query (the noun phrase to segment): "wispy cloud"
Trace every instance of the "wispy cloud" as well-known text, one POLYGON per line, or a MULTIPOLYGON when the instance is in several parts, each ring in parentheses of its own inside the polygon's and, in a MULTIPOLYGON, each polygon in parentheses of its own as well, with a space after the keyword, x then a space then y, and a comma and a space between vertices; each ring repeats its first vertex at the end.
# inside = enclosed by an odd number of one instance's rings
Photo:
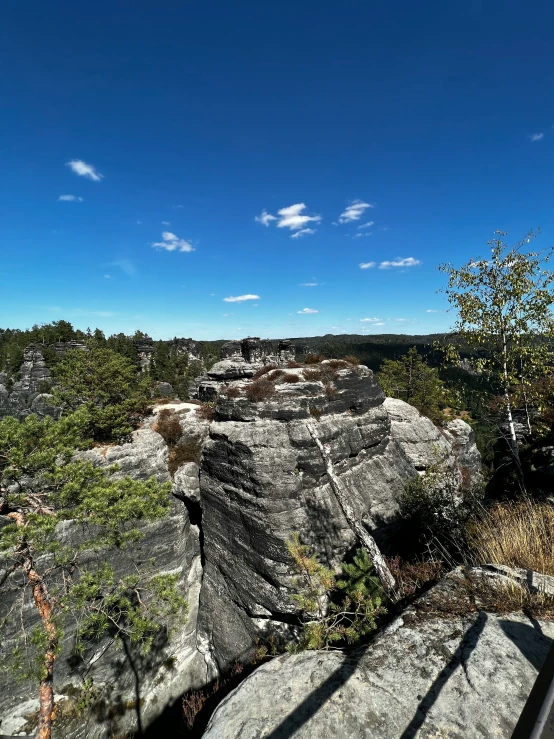
POLYGON ((369 261, 371 262, 361 263, 359 264, 359 268, 362 269, 368 269, 372 268, 377 264, 373 261, 369 261))
POLYGON ((316 233, 316 229, 310 228, 305 228, 298 231, 297 231, 291 235, 291 238, 297 238, 303 235, 312 234, 316 233))
POLYGON ((171 225, 170 224, 170 222, 166 221, 162 221, 161 224, 167 226, 171 225))
POLYGON ((421 261, 416 259, 412 257, 406 258, 397 258, 391 261, 384 261, 379 264, 379 269, 402 268, 411 267, 416 266, 421 264, 421 261))
POLYGON ((373 317, 368 317, 360 319, 360 322, 365 323, 373 323, 378 322, 382 319, 379 318, 373 317))
POLYGON ((65 195, 60 195, 58 199, 58 201, 71 202, 83 202, 83 198, 82 197, 69 194, 65 195))
POLYGON ((359 220, 367 209, 374 208, 376 204, 371 204, 360 200, 354 200, 343 212, 338 218, 338 222, 341 224, 359 220))
POLYGON ((95 166, 88 164, 81 160, 75 159, 77 160, 72 160, 66 163, 70 168, 73 172, 80 176, 87 178, 94 181, 100 181, 103 177, 103 175, 97 172, 95 166))
POLYGON ((277 218, 269 213, 264 209, 260 215, 255 217, 255 221, 260 223, 265 226, 269 226, 270 222, 277 220, 277 218))
POLYGON ((143 222, 141 220, 137 220, 136 223, 138 225, 142 225, 143 222))
POLYGON ((137 272, 136 268, 132 261, 125 259, 121 259, 112 262, 107 266, 115 266, 120 268, 123 273, 129 276, 134 276, 137 272))
POLYGON ((299 314, 315 314, 319 312, 319 311, 315 309, 305 308, 296 312, 299 314))
POLYGON ((260 296, 253 294, 246 294, 239 296, 230 296, 222 299, 226 302, 234 303, 238 302, 242 302, 252 300, 259 300, 260 296))
POLYGON ((150 245, 154 248, 168 251, 191 252, 195 250, 191 243, 181 238, 170 232, 164 231, 161 236, 162 240, 161 242, 155 242, 150 245))
POLYGON ((374 225, 374 221, 370 221, 366 223, 358 226, 357 225, 358 230, 371 227, 374 225))
POLYGON ((370 236, 372 235, 372 232, 359 232, 354 235, 353 238, 360 238, 370 236))
POLYGON ((440 312, 439 310, 435 309, 428 309, 427 308, 426 313, 436 313, 440 312))
POLYGON ((535 142, 543 139, 544 137, 544 133, 540 132, 542 133, 538 133, 532 134, 530 138, 532 142, 535 142))
POLYGON ((111 279, 111 275, 107 274, 105 274, 104 277, 106 279, 111 279))
POLYGON ((305 283, 300 283, 300 286, 310 287, 314 287, 319 285, 319 283, 315 282, 309 282, 305 283))
POLYGON ((277 217, 269 213, 264 209, 260 215, 255 217, 256 221, 267 227, 271 222, 275 221, 278 228, 287 228, 292 231, 298 232, 291 236, 295 238, 301 235, 315 233, 315 229, 307 228, 306 225, 311 222, 315 223, 319 223, 322 219, 320 215, 308 215, 304 212, 307 207, 305 203, 299 203, 277 210, 277 217))

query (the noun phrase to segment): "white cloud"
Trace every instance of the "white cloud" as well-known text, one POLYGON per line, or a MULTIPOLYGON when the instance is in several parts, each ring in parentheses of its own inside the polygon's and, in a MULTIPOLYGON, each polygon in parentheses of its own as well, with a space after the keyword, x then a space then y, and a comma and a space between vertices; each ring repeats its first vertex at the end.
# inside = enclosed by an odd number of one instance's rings
POLYGON ((313 287, 317 286, 320 284, 316 282, 309 282, 307 283, 301 283, 300 286, 313 287))
MULTIPOLYGON (((380 321, 380 319, 378 318, 364 318, 360 319, 360 322, 367 322, 372 323, 380 321)), ((349 320, 351 319, 346 319, 349 320)))
POLYGON ((359 220, 367 209, 375 207, 375 204, 366 203, 360 200, 354 200, 344 211, 339 217, 338 223, 343 224, 359 220))
POLYGON ((269 213, 264 209, 260 215, 255 217, 255 221, 260 223, 265 226, 269 226, 270 222, 278 219, 269 213))
POLYGON ((166 221, 162 221, 161 224, 167 226, 171 225, 170 224, 170 222, 166 221))
POLYGON ((305 308, 296 312, 299 314, 315 314, 319 312, 319 311, 315 309, 305 308))
POLYGON ((396 322, 406 322, 409 320, 406 318, 394 318, 396 319, 392 319, 396 322))
POLYGON ((311 222, 318 223, 322 220, 321 215, 308 215, 302 212, 308 207, 303 203, 299 203, 277 210, 277 217, 269 213, 264 209, 260 215, 255 217, 255 221, 267 226, 274 220, 278 228, 287 228, 293 231, 298 231, 291 237, 295 238, 301 235, 315 233, 315 229, 306 228, 306 224, 311 222))
POLYGON ((105 274, 104 277, 106 279, 111 279, 111 275, 107 274, 105 274))
POLYGON ((372 227, 374 225, 374 221, 370 221, 366 223, 358 226, 357 228, 359 229, 368 228, 372 227))
POLYGON ((360 269, 369 269, 374 267, 376 263, 372 261, 371 262, 361 263, 359 265, 360 269))
POLYGON ((182 209, 185 207, 181 204, 177 204, 179 205, 173 206, 177 209, 182 209))
POLYGON ((544 138, 544 133, 540 132, 542 133, 536 133, 530 136, 532 142, 538 141, 544 138))
POLYGON ((166 231, 162 233, 162 242, 155 242, 151 244, 152 247, 158 249, 163 249, 169 251, 189 252, 194 251, 194 247, 187 241, 178 237, 174 234, 166 231))
POLYGON ((280 228, 288 228, 291 230, 298 230, 303 228, 308 222, 321 222, 321 216, 317 215, 309 216, 303 213, 307 206, 303 203, 298 203, 278 210, 279 219, 277 225, 280 228))
POLYGON ((426 313, 438 313, 439 311, 440 310, 432 309, 428 309, 427 308, 426 313))
POLYGON ((312 234, 316 233, 316 230, 312 228, 305 228, 298 231, 297 231, 291 235, 291 238, 297 238, 303 235, 308 234, 312 234))
POLYGON ((247 294, 239 296, 230 296, 223 299, 226 302, 242 302, 250 300, 257 300, 261 299, 260 296, 252 294, 247 294))
POLYGON ((373 324, 375 326, 384 326, 387 324, 384 322, 378 322, 373 324))
POLYGON ((416 266, 421 264, 421 261, 416 259, 412 257, 406 258, 397 258, 391 261, 384 261, 379 264, 379 269, 383 269, 408 267, 416 266))
POLYGON ((60 195, 58 199, 58 201, 72 202, 83 202, 83 198, 82 197, 68 194, 69 195, 60 195))
POLYGON ((99 181, 103 178, 102 174, 98 173, 93 165, 88 164, 81 160, 72 160, 66 163, 71 169, 75 173, 80 176, 85 177, 94 181, 99 181))

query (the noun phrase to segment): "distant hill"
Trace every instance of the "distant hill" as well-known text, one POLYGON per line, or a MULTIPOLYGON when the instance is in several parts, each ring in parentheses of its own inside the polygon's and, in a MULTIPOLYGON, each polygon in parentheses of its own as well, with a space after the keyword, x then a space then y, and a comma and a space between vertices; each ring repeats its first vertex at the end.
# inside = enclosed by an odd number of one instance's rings
POLYGON ((323 336, 309 337, 290 337, 296 349, 299 358, 309 353, 319 353, 331 358, 338 358, 350 354, 357 356, 362 363, 377 371, 384 359, 397 359, 408 351, 412 347, 416 346, 419 352, 432 362, 433 346, 434 342, 444 340, 447 334, 442 333, 425 335, 383 334, 369 336, 362 334, 327 334, 323 336))

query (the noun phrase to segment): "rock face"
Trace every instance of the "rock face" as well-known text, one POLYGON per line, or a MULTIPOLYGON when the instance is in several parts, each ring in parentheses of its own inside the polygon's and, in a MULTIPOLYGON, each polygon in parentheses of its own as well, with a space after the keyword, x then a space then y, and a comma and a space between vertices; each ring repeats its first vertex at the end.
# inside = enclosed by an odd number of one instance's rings
POLYGON ((382 546, 395 529, 398 501, 407 480, 424 472, 429 464, 440 461, 455 479, 459 479, 458 463, 452 447, 431 422, 402 401, 387 400, 368 368, 322 362, 318 368, 292 368, 280 374, 266 374, 266 378, 276 377, 273 395, 256 403, 247 397, 252 381, 245 379, 241 362, 237 358, 235 381, 230 383, 229 372, 207 381, 217 395, 216 418, 203 449, 200 478, 205 565, 200 604, 199 645, 214 673, 247 654, 260 627, 289 622, 296 609, 290 597, 291 587, 286 542, 295 531, 328 563, 334 567, 356 543, 328 481, 323 458, 308 430, 307 419, 320 418, 316 423, 320 439, 329 448, 334 467, 355 512, 382 546))
POLYGON ((38 345, 30 344, 24 351, 24 358, 19 372, 19 376, 10 389, 7 376, 3 373, 0 379, 0 419, 10 415, 20 419, 24 418, 32 413, 36 414, 40 417, 47 415, 57 418, 60 411, 51 402, 52 397, 49 393, 41 392, 43 383, 48 383, 51 377, 50 371, 46 366, 43 355, 38 345))
MULTIPOLYGON (((189 458, 183 459, 173 478, 174 505, 167 519, 144 529, 146 536, 131 553, 105 552, 105 558, 122 574, 132 571, 135 562, 151 560, 156 572, 179 572, 182 593, 189 601, 190 613, 167 648, 161 645, 147 662, 139 662, 142 719, 145 726, 183 691, 204 685, 236 660, 249 658, 256 636, 274 630, 286 633, 295 622, 296 611, 287 542, 295 532, 312 547, 323 562, 335 567, 357 543, 330 486, 323 457, 308 427, 312 427, 333 460, 334 470, 354 511, 383 548, 395 531, 398 501, 407 480, 423 473, 430 464, 440 461, 454 480, 461 481, 460 465, 476 461, 471 430, 462 422, 444 434, 407 404, 386 398, 369 369, 334 360, 296 368, 291 342, 275 345, 252 338, 224 346, 222 360, 197 382, 198 398, 214 401, 214 421, 198 416, 199 405, 174 401, 157 406, 154 413, 133 436, 132 443, 89 450, 78 455, 99 465, 119 464, 117 475, 168 481, 169 448, 156 429, 157 415, 164 408, 177 415, 183 432, 179 443, 189 446, 189 458), (258 381, 252 377, 266 364, 271 365, 258 381), (199 445, 203 448, 200 460, 195 455, 199 445)), ((59 737, 98 739, 135 728, 135 713, 124 706, 136 706, 133 671, 121 653, 108 649, 102 660, 89 656, 94 684, 109 691, 109 704, 123 707, 117 719, 93 718, 57 728, 59 737)), ((0 732, 32 734, 24 717, 37 708, 30 685, 0 684, 0 732)), ((81 675, 69 662, 69 650, 74 631, 69 628, 57 667, 57 689, 74 690, 81 675)), ((3 633, 0 658, 5 658, 20 626, 12 617, 3 633)), ((0 621, 11 612, 18 582, 14 579, 10 597, 0 601, 0 621)), ((37 355, 29 355, 27 377, 37 379, 43 368, 37 355)), ((37 618, 29 601, 23 612, 25 628, 32 628, 37 618)), ((58 700, 65 701, 69 695, 62 690, 58 700)), ((325 659, 341 659, 336 655, 325 655, 325 659)))
POLYGON ((467 616, 433 612, 433 598, 445 604, 456 586, 459 573, 454 573, 395 621, 368 646, 347 654, 335 652, 308 652, 278 657, 259 668, 222 702, 214 714, 204 735, 205 739, 283 739, 294 735, 295 739, 316 739, 333 736, 343 739, 389 739, 396 737, 502 738, 509 739, 554 636, 554 623, 529 619, 520 613, 500 615, 482 610, 471 614, 469 601, 467 616))
MULTIPOLYGON (((140 673, 140 705, 143 725, 147 725, 185 690, 205 684, 207 680, 206 664, 196 648, 196 631, 199 593, 202 574, 199 528, 192 525, 186 507, 175 498, 168 516, 162 520, 142 527, 144 537, 130 549, 101 552, 102 559, 114 567, 117 575, 123 577, 134 572, 137 563, 148 564, 153 573, 179 573, 180 593, 188 600, 189 614, 177 626, 169 644, 159 643, 148 658, 132 653, 133 666, 123 650, 105 640, 85 655, 85 664, 75 665, 70 657, 76 625, 69 623, 64 634, 63 648, 55 667, 58 709, 62 715, 85 672, 112 710, 99 709, 96 713, 74 719, 69 716, 55 723, 54 736, 58 739, 103 739, 107 736, 120 735, 136 728, 136 689, 133 668, 140 673)), ((145 480, 153 476, 160 482, 168 481, 168 448, 162 437, 151 428, 155 421, 155 416, 147 420, 144 427, 135 432, 131 443, 90 450, 78 455, 102 466, 119 464, 118 478, 128 474, 135 479, 145 480)), ((28 717, 38 708, 36 684, 18 683, 8 671, 0 674, 0 730, 4 735, 35 734, 28 717)), ((19 573, 10 576, 0 599, 0 622, 2 626, 1 658, 4 663, 23 627, 29 632, 38 623, 37 615, 28 592, 24 608, 16 618, 10 617, 20 592, 19 573)), ((58 534, 79 544, 79 534, 66 525, 58 534)), ((181 404, 180 412, 184 417, 193 412, 193 406, 181 404)), ((7 562, 0 559, 0 581, 6 573, 7 562)))

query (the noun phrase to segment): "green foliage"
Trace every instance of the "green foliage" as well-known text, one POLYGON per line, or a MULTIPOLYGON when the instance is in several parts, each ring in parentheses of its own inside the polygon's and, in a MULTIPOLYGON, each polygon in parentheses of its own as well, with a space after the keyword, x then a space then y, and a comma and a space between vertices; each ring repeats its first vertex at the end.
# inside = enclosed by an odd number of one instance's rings
POLYGON ((80 621, 74 652, 82 657, 90 643, 94 643, 108 636, 127 640, 130 645, 138 646, 142 654, 147 654, 151 648, 155 637, 162 628, 163 623, 181 613, 186 615, 187 603, 177 592, 178 576, 169 574, 150 576, 139 573, 123 578, 117 578, 113 569, 105 564, 96 570, 84 573, 63 599, 63 607, 69 611, 77 610, 84 614, 80 621))
POLYGON ((349 594, 354 592, 358 592, 365 597, 371 598, 375 596, 380 596, 382 592, 382 586, 380 580, 375 574, 374 567, 368 552, 364 547, 356 550, 352 563, 342 563, 341 566, 344 575, 344 579, 338 581, 337 586, 349 594))
POLYGON ((467 550, 465 531, 467 521, 481 507, 482 491, 478 486, 461 492, 457 482, 441 461, 437 461, 427 467, 425 473, 408 481, 400 500, 400 515, 405 521, 410 534, 418 538, 422 537, 428 541, 435 540, 442 548, 446 548, 453 556, 458 556, 467 550))
MULTIPOLYGON (((548 267, 554 247, 542 252, 523 250, 535 235, 532 231, 519 243, 510 247, 503 242, 504 233, 497 231, 494 239, 488 243, 491 249, 489 259, 473 259, 458 269, 449 264, 444 264, 439 267, 448 276, 448 283, 444 291, 450 303, 459 314, 453 331, 456 344, 464 343, 476 347, 483 347, 487 350, 480 360, 480 368, 501 388, 505 417, 511 425, 513 405, 524 408, 527 413, 528 432, 532 431, 530 422, 528 394, 533 383, 551 372, 554 362, 551 340, 554 336, 554 319, 550 307, 554 301, 554 274, 548 267)), ((516 459, 518 443, 513 427, 511 430, 511 442, 516 459)))
POLYGON ((129 359, 109 349, 93 348, 89 351, 69 351, 63 359, 55 367, 53 373, 57 384, 53 391, 54 403, 66 411, 71 411, 81 406, 85 407, 88 413, 92 438, 97 441, 117 441, 132 431, 131 416, 143 414, 148 406, 149 382, 147 378, 137 379, 136 367, 129 359))
POLYGON ((376 629, 376 618, 385 611, 382 605, 382 592, 378 581, 373 582, 372 575, 363 556, 358 552, 353 565, 343 567, 348 578, 337 583, 334 572, 320 564, 310 552, 309 547, 301 544, 295 533, 287 545, 296 575, 294 582, 298 592, 292 596, 302 613, 303 627, 295 649, 330 649, 334 645, 355 643, 376 629), (340 590, 340 599, 336 600, 340 590))
MULTIPOLYGON (((75 459, 75 451, 90 446, 88 408, 83 407, 57 421, 29 416, 22 422, 10 417, 0 420, 0 481, 2 513, 12 517, 13 522, 0 529, 0 549, 16 568, 33 568, 44 589, 42 596, 51 612, 27 639, 23 633, 20 647, 14 651, 13 666, 20 677, 41 679, 44 675, 46 646, 59 645, 67 618, 77 619, 79 625, 77 650, 82 651, 88 642, 106 635, 149 649, 156 634, 186 605, 177 592, 177 575, 149 574, 139 567, 133 576, 118 578, 114 570, 102 561, 102 553, 107 547, 121 549, 142 538, 138 523, 160 520, 167 515, 171 502, 171 483, 159 484, 154 478, 144 481, 112 477, 118 466, 107 468, 95 467, 91 462, 75 459), (47 634, 47 621, 54 625, 56 637, 47 634), (62 539, 55 535, 62 523, 65 534, 62 539), (73 540, 72 531, 78 534, 78 545, 73 540), (44 561, 39 558, 44 554, 52 555, 44 561)), ((23 578, 21 597, 27 592, 23 578)))
POLYGON ((411 347, 407 354, 396 361, 385 359, 377 376, 378 382, 388 396, 400 399, 412 405, 436 423, 444 421, 443 409, 452 402, 452 397, 446 389, 443 382, 439 377, 437 369, 430 367, 422 358, 415 347, 411 347))

